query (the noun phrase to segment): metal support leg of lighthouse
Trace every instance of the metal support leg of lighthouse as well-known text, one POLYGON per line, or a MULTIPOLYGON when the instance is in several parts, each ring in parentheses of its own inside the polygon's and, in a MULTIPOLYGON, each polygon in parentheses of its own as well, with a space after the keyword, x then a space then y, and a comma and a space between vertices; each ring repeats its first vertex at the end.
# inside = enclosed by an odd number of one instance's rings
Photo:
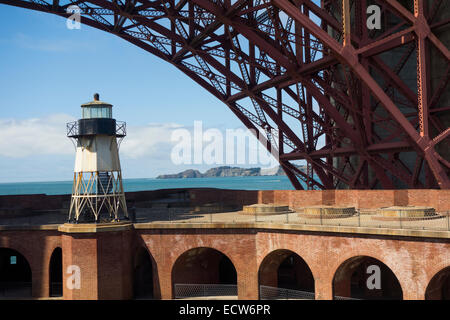
POLYGON ((69 221, 73 220, 77 222, 82 214, 89 212, 93 215, 96 222, 99 222, 102 212, 107 211, 111 220, 114 217, 115 222, 120 219, 119 214, 121 210, 127 219, 128 215, 122 180, 122 174, 120 170, 115 172, 82 172, 74 173, 74 178, 73 189, 69 213, 69 221), (107 182, 99 183, 102 174, 108 176, 107 182))

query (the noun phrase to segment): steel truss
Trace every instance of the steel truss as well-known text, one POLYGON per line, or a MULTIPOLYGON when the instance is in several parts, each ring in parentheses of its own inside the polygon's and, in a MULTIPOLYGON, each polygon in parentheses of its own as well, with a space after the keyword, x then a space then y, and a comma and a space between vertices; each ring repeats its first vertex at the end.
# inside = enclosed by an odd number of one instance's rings
POLYGON ((109 218, 119 220, 119 213, 122 212, 124 217, 128 218, 128 214, 122 180, 121 171, 112 171, 110 172, 75 172, 71 202, 69 212, 69 220, 73 220, 78 221, 83 212, 93 213, 95 221, 99 221, 101 215, 103 211, 109 213, 109 218))
POLYGON ((227 105, 248 129, 252 129, 269 150, 278 152, 281 165, 296 189, 373 188, 450 188, 450 139, 449 116, 450 110, 449 87, 450 55, 448 43, 450 3, 443 0, 335 0, 310 1, 306 0, 113 0, 74 1, 70 0, 0 0, 4 4, 51 13, 64 17, 72 16, 65 11, 71 4, 80 7, 82 23, 116 35, 172 64, 227 105), (366 7, 372 4, 378 5, 382 12, 382 29, 368 31, 366 7), (309 169, 305 172, 296 167, 299 160, 306 161, 309 169))

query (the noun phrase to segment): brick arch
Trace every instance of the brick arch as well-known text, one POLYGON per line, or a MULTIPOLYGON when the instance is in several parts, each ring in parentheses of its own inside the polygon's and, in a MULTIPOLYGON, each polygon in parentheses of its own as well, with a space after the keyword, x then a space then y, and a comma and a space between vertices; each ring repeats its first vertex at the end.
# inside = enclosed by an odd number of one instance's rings
MULTIPOLYGON (((0 245, 0 249, 10 249, 14 250, 23 256, 27 262, 30 268, 32 281, 35 281, 37 277, 37 272, 38 268, 37 265, 37 261, 35 261, 35 255, 33 255, 32 249, 25 246, 21 246, 20 244, 9 244, 8 242, 8 245, 0 245)), ((44 268, 49 266, 49 261, 45 260, 45 264, 44 268)))
MULTIPOLYGON (((32 291, 34 286, 33 283, 34 278, 33 269, 30 261, 24 253, 13 246, 0 246, 0 252, 5 250, 11 254, 17 256, 17 266, 11 269, 12 274, 10 273, 3 273, 2 276, 8 276, 5 278, 0 280, 2 282, 2 286, 5 285, 6 291, 13 294, 13 296, 9 296, 9 298, 24 297, 29 295, 32 296, 32 291), (24 288, 23 284, 25 280, 24 277, 27 279, 25 283, 29 283, 32 287, 25 286, 24 288), (11 283, 12 284, 16 285, 20 283, 19 287, 11 287, 11 283), (23 261, 22 265, 19 270, 20 261, 23 261), (20 289, 20 293, 16 292, 20 289)), ((6 270, 2 270, 2 272, 7 271, 9 265, 7 261, 5 265, 6 270)))
POLYGON ((178 256, 172 264, 171 269, 171 273, 172 281, 174 281, 174 276, 175 268, 177 267, 177 263, 179 263, 181 259, 185 257, 185 255, 194 250, 209 250, 213 251, 210 253, 219 254, 219 257, 222 256, 226 257, 230 261, 233 266, 235 271, 236 271, 236 283, 238 280, 238 276, 239 276, 235 261, 234 262, 232 256, 220 250, 213 247, 207 246, 196 246, 186 250, 180 254, 178 256))
POLYGON ((156 264, 156 261, 151 251, 145 244, 141 244, 134 247, 133 264, 133 266, 135 266, 137 257, 139 253, 143 250, 148 254, 152 262, 156 264))
MULTIPOLYGON (((435 283, 440 281, 439 276, 443 273, 447 273, 447 277, 450 277, 450 264, 447 262, 445 265, 444 263, 439 267, 433 269, 438 269, 436 272, 432 273, 432 274, 431 278, 427 281, 423 295, 423 298, 429 300, 439 300, 444 298, 441 296, 441 292, 432 292, 433 286, 438 286, 443 284, 441 283, 435 283)), ((443 288, 441 287, 440 287, 435 288, 440 290, 443 288)))
POLYGON ((361 250, 359 247, 358 250, 343 254, 338 254, 339 259, 334 260, 330 266, 328 275, 326 276, 332 281, 337 271, 342 264, 346 261, 352 258, 360 256, 365 256, 376 259, 381 262, 385 265, 393 272, 400 284, 404 293, 405 293, 404 288, 408 287, 409 280, 411 279, 409 272, 413 270, 408 270, 408 273, 401 272, 406 268, 403 268, 401 264, 393 264, 387 261, 386 256, 382 255, 375 251, 361 250))
POLYGON ((32 268, 32 261, 31 252, 27 252, 28 250, 24 247, 17 246, 13 245, 0 245, 0 250, 3 249, 10 249, 15 251, 22 255, 28 263, 30 267, 31 270, 32 268))
POLYGON ((43 267, 48 269, 50 266, 51 259, 55 250, 59 248, 61 249, 63 254, 64 254, 64 252, 61 244, 56 244, 50 247, 46 251, 48 254, 48 258, 46 259, 45 260, 46 265, 43 267))
MULTIPOLYGON (((420 267, 423 269, 424 273, 421 283, 422 285, 421 289, 418 294, 418 299, 425 299, 426 292, 430 283, 437 274, 446 268, 450 266, 450 258, 445 258, 444 259, 445 255, 435 254, 433 256, 427 255, 427 258, 423 261, 419 261, 423 264, 420 267)), ((438 252, 448 250, 448 247, 443 247, 435 251, 438 252)))
POLYGON ((282 250, 288 251, 297 255, 303 260, 310 270, 315 281, 317 272, 314 267, 314 264, 309 262, 309 257, 300 253, 296 248, 282 247, 278 247, 280 248, 272 249, 270 252, 269 250, 262 255, 261 254, 261 258, 258 262, 257 260, 258 270, 260 270, 262 264, 267 257, 271 254, 277 251, 282 250))
POLYGON ((46 269, 48 274, 49 292, 49 297, 52 296, 62 296, 63 291, 62 293, 63 283, 60 288, 55 284, 57 283, 52 283, 52 260, 57 249, 61 249, 61 281, 62 283, 63 275, 63 258, 62 258, 64 253, 61 246, 56 245, 53 249, 49 250, 50 255, 48 259, 48 265, 46 269))
POLYGON ((306 272, 306 277, 298 279, 296 285, 302 287, 302 291, 315 291, 315 278, 310 266, 304 258, 297 252, 290 249, 278 248, 267 253, 258 265, 258 279, 259 285, 264 285, 274 287, 280 287, 279 270, 280 266, 289 256, 293 255, 297 258, 296 265, 293 269, 297 276, 302 276, 306 272), (310 276, 313 279, 309 279, 310 276))
POLYGON ((172 271, 174 265, 179 258, 184 254, 191 250, 203 248, 207 249, 211 249, 219 252, 228 258, 233 264, 236 269, 237 263, 236 259, 234 259, 233 254, 230 252, 225 248, 221 248, 210 245, 198 245, 194 244, 194 245, 183 248, 177 252, 176 256, 172 261, 171 265, 171 269, 172 271))
MULTIPOLYGON (((15 246, 0 246, 0 250, 5 249, 9 249, 15 251, 19 254, 25 259, 29 266, 32 273, 33 273, 32 263, 32 259, 29 258, 26 253, 23 252, 27 250, 20 250, 22 249, 15 246)), ((33 274, 32 275, 33 277, 33 274)))
POLYGON ((371 253, 349 254, 344 258, 337 261, 334 266, 331 270, 333 270, 332 275, 331 282, 333 297, 336 295, 345 296, 350 296, 350 283, 353 271, 357 270, 357 268, 363 261, 363 259, 369 258, 377 261, 384 265, 392 274, 394 278, 398 283, 401 294, 401 299, 404 299, 405 295, 404 284, 402 284, 401 280, 396 273, 394 268, 385 263, 383 257, 381 257, 377 254, 372 252, 371 253), (349 267, 353 263, 358 264, 354 268, 346 271, 343 275, 344 277, 340 283, 335 283, 337 277, 342 270, 342 268, 349 267), (339 293, 341 292, 345 292, 345 294, 339 293), (359 258, 362 261, 358 261, 359 258))
POLYGON ((303 248, 292 245, 290 245, 287 243, 282 246, 272 247, 268 248, 262 252, 259 252, 257 256, 257 262, 256 260, 258 270, 260 270, 261 265, 265 258, 272 253, 278 250, 286 250, 296 254, 304 261, 309 268, 313 276, 314 280, 316 280, 321 272, 321 266, 313 262, 314 259, 311 255, 315 254, 305 248, 305 251, 299 250, 303 248))
POLYGON ((448 267, 450 267, 450 258, 446 260, 437 262, 432 262, 434 263, 427 264, 427 271, 425 281, 425 287, 427 287, 430 282, 439 272, 448 267))
POLYGON ((133 267, 137 266, 136 265, 136 259, 138 258, 138 254, 143 250, 147 253, 151 260, 152 264, 157 265, 157 263, 153 254, 152 253, 152 252, 145 243, 144 243, 133 247, 133 249, 134 253, 132 257, 133 259, 133 267))
POLYGON ((255 248, 254 234, 241 231, 219 229, 205 230, 201 232, 187 229, 180 232, 175 233, 171 230, 166 230, 160 233, 152 231, 139 232, 140 237, 147 247, 151 249, 158 266, 158 270, 160 278, 161 294, 161 299, 173 299, 172 270, 177 259, 184 253, 189 250, 200 247, 207 247, 218 251, 225 255, 232 263, 236 271, 237 275, 238 295, 239 299, 257 299, 257 278, 256 255, 248 253, 254 252, 255 248))
POLYGON ((159 299, 161 298, 161 294, 160 285, 159 279, 158 264, 154 256, 151 251, 145 243, 140 243, 140 244, 134 247, 133 263, 132 268, 133 276, 133 280, 134 282, 136 263, 137 263, 138 255, 139 255, 143 249, 150 259, 151 263, 152 270, 153 292, 153 299, 159 299))
POLYGON ((62 242, 60 234, 56 230, 42 231, 37 232, 23 231, 8 231, 3 233, 0 237, 0 247, 9 248, 20 252, 27 260, 31 269, 32 275, 32 283, 33 297, 49 297, 49 276, 48 271, 50 264, 51 255, 56 247, 62 247, 62 242))

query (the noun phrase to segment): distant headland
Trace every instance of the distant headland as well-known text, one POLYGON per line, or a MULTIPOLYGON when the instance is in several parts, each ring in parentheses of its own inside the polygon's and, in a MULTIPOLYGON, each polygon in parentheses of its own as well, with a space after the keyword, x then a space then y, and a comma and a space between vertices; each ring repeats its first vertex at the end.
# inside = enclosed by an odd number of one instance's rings
MULTIPOLYGON (((269 169, 263 169, 259 167, 253 168, 245 168, 225 166, 218 167, 212 168, 203 173, 198 170, 190 169, 174 174, 166 174, 160 175, 155 178, 160 179, 169 179, 192 178, 224 177, 249 176, 281 176, 285 174, 281 166, 269 169)), ((306 171, 306 166, 297 166, 301 171, 306 171)))

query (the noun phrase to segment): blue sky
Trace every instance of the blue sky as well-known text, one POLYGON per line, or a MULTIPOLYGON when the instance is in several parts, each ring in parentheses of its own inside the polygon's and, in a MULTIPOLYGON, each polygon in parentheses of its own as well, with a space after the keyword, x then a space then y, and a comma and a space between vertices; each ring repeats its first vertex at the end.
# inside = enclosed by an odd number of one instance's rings
POLYGON ((182 124, 191 124, 194 119, 202 119, 212 124, 227 123, 240 124, 223 104, 173 66, 115 36, 84 25, 78 30, 67 30, 65 19, 52 15, 4 5, 0 5, 0 66, 1 74, 0 78, 2 117, 16 117, 21 118, 38 117, 52 113, 63 112, 78 116, 80 104, 90 100, 94 91, 98 91, 104 99, 118 107, 114 111, 117 118, 126 118, 128 122, 135 124, 145 124, 149 122, 176 122, 182 124))
MULTIPOLYGON (((27 181, 71 180, 74 157, 73 146, 65 136, 65 122, 80 118, 80 104, 91 101, 93 93, 99 92, 101 99, 114 105, 114 118, 127 122, 129 135, 123 143, 121 154, 124 176, 129 178, 152 177, 162 173, 177 172, 188 168, 174 165, 169 160, 170 148, 167 143, 167 136, 173 128, 193 126, 195 120, 202 120, 205 127, 224 129, 242 127, 241 123, 226 106, 174 67, 125 41, 110 34, 82 25, 80 30, 67 30, 65 19, 52 15, 0 4, 0 125, 2 132, 0 136, 0 182, 27 181), (138 152, 134 149, 136 145, 145 145, 138 152)), ((211 166, 193 166, 187 166, 203 170, 211 166)))

